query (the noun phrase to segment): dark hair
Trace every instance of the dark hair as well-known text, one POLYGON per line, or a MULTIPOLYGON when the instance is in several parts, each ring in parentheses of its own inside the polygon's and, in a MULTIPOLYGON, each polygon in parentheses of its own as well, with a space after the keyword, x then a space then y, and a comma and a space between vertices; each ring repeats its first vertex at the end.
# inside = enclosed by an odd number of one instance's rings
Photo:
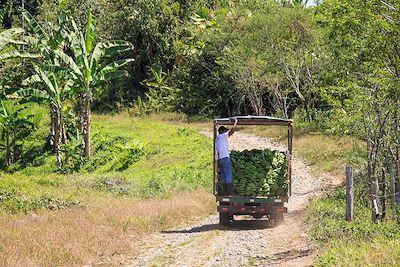
POLYGON ((218 133, 221 134, 227 132, 229 129, 223 126, 220 126, 218 129, 218 133))

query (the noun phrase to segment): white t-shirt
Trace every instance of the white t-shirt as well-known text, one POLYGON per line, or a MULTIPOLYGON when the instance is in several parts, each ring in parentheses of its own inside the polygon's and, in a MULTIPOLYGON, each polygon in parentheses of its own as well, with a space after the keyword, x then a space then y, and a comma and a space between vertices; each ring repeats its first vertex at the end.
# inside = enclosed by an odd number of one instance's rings
POLYGON ((216 140, 216 150, 218 158, 218 159, 222 159, 228 157, 229 157, 228 138, 228 133, 230 132, 224 132, 226 133, 219 134, 217 135, 216 140))

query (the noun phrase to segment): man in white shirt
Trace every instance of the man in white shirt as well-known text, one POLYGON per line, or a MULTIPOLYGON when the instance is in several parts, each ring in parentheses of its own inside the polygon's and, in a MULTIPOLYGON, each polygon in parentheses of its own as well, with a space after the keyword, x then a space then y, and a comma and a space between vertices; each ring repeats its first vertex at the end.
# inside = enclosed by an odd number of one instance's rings
POLYGON ((238 121, 235 117, 234 121, 233 128, 229 129, 221 125, 218 129, 218 134, 216 138, 216 151, 218 158, 219 173, 220 175, 221 181, 228 196, 234 194, 233 183, 233 178, 230 159, 229 154, 228 137, 233 134, 237 125, 238 121))

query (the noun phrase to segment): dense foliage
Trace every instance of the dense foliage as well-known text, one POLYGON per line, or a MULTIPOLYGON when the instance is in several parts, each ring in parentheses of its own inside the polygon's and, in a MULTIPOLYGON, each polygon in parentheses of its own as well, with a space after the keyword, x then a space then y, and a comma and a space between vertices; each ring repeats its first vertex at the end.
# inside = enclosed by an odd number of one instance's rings
MULTIPOLYGON (((364 94, 357 87, 367 85, 364 81, 368 73, 375 73, 389 85, 391 78, 385 74, 373 72, 388 63, 388 73, 396 73, 396 23, 397 9, 395 3, 378 1, 342 1, 328 0, 316 7, 307 7, 307 1, 234 1, 213 0, 185 1, 166 0, 148 1, 70 0, 67 5, 80 30, 85 31, 88 19, 86 15, 90 9, 97 19, 97 37, 99 41, 118 39, 130 41, 136 47, 127 55, 135 59, 135 63, 128 67, 129 77, 97 85, 93 105, 96 110, 111 111, 133 106, 138 114, 166 111, 180 111, 190 115, 199 115, 274 114, 284 117, 298 116, 298 118, 310 121, 320 129, 337 133, 354 132, 349 126, 354 120, 348 117, 354 109, 352 98, 364 94), (163 88, 154 89, 149 83, 158 79, 153 73, 164 73, 163 88)), ((60 7, 52 1, 44 0, 30 6, 29 12, 35 15, 41 25, 58 22, 54 11, 60 7)), ((21 20, 16 8, 18 1, 7 1, 13 4, 13 26, 21 26, 21 20)))
MULTIPOLYGON (((67 160, 61 158, 59 153, 68 142, 74 129, 61 125, 66 123, 70 126, 76 125, 83 134, 73 137, 82 140, 85 155, 90 156, 90 114, 91 109, 103 112, 130 108, 137 114, 177 111, 196 116, 227 116, 243 114, 272 115, 289 118, 295 117, 297 122, 305 121, 315 129, 340 134, 350 134, 366 137, 365 125, 376 125, 368 122, 381 119, 371 116, 368 121, 361 120, 363 112, 378 107, 382 110, 391 110, 390 118, 396 120, 395 109, 397 98, 398 63, 397 56, 397 7, 394 3, 377 1, 345 1, 327 0, 318 6, 307 7, 307 1, 210 1, 142 0, 138 1, 74 0, 57 2, 44 0, 26 7, 27 11, 21 12, 18 1, 6 1, 1 10, 1 20, 12 19, 12 27, 24 26, 26 34, 17 29, 2 50, 23 57, 23 51, 33 53, 29 57, 39 56, 47 63, 43 70, 37 60, 21 62, 17 59, 1 63, 2 84, 6 79, 9 87, 21 87, 21 81, 35 74, 45 79, 49 70, 58 70, 58 75, 48 77, 52 84, 44 82, 36 87, 42 96, 56 87, 60 89, 59 102, 47 97, 52 115, 52 127, 49 139, 58 155, 59 162, 67 160), (116 47, 115 39, 128 41, 119 47, 126 53, 113 53, 116 49, 104 48, 107 53, 104 58, 91 53, 96 44, 116 47), (118 70, 114 74, 101 72, 103 67, 125 68, 127 72, 118 70), (7 77, 11 67, 19 77, 7 77), (25 34, 29 36, 24 45, 21 39, 25 34), (126 48, 129 41, 134 47, 133 51, 126 48), (133 58, 135 63, 123 66, 133 58), (73 96, 75 101, 68 100, 73 96)), ((396 132, 388 127, 387 132, 396 132)))
POLYGON ((287 163, 285 155, 278 151, 273 151, 269 149, 260 150, 254 149, 255 150, 232 151, 230 155, 234 180, 234 189, 237 194, 243 196, 284 196, 287 192, 287 163))

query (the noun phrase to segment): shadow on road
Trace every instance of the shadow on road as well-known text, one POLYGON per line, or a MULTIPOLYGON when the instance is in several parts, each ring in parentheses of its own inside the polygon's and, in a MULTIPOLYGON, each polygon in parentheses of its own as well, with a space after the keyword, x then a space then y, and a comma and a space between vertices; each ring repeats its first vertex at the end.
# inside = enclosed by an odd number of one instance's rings
POLYGON ((162 233, 172 234, 173 233, 195 233, 211 231, 217 230, 228 231, 239 231, 256 230, 272 228, 267 221, 257 220, 238 220, 240 221, 235 221, 231 222, 228 226, 224 226, 219 224, 207 224, 200 226, 195 227, 188 229, 162 231, 162 233))

